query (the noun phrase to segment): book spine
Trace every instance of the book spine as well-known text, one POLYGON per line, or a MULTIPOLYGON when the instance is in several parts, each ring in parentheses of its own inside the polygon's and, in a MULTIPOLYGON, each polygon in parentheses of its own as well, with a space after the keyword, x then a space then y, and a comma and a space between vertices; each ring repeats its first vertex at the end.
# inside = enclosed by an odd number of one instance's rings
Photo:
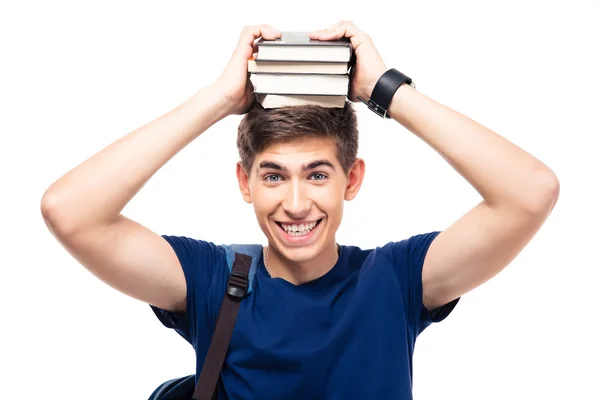
POLYGON ((328 43, 325 41, 322 43, 316 43, 314 42, 309 44, 307 43, 284 43, 269 41, 265 41, 261 42, 256 43, 259 48, 262 46, 288 47, 347 47, 352 48, 351 42, 343 43, 328 43))
MULTIPOLYGON (((254 61, 259 62, 280 62, 307 63, 316 63, 331 64, 344 63, 348 63, 348 61, 334 61, 312 60, 293 60, 277 59, 263 58, 259 58, 260 54, 254 60, 254 61)), ((352 55, 352 51, 350 54, 350 59, 352 55)))
POLYGON ((312 93, 277 93, 269 92, 255 91, 252 93, 262 95, 268 95, 289 96, 313 96, 324 97, 328 97, 335 96, 333 97, 343 96, 347 96, 344 94, 340 94, 338 93, 334 94, 312 93))
POLYGON ((281 72, 261 71, 251 71, 252 74, 262 75, 266 74, 271 75, 316 75, 335 76, 346 75, 348 74, 346 72, 342 73, 332 73, 310 72, 281 72))

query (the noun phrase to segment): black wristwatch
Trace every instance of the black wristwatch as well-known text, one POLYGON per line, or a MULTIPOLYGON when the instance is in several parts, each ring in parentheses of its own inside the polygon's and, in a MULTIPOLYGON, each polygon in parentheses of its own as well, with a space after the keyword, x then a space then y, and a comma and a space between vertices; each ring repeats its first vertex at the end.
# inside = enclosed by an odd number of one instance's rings
POLYGON ((366 104, 368 108, 383 118, 392 118, 386 113, 394 95, 398 88, 403 84, 407 84, 414 88, 416 87, 412 79, 397 70, 393 68, 385 72, 379 79, 373 89, 370 99, 367 101, 357 96, 359 100, 366 104))

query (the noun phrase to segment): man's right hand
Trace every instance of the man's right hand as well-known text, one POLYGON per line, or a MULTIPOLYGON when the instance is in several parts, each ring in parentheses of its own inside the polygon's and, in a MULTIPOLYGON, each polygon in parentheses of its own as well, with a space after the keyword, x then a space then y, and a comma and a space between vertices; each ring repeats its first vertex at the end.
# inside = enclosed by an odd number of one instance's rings
POLYGON ((237 46, 232 55, 231 59, 218 79, 211 85, 213 90, 224 97, 228 105, 226 112, 227 115, 236 114, 243 114, 247 112, 254 100, 253 87, 249 79, 248 68, 248 60, 258 51, 255 40, 261 37, 267 40, 273 40, 281 37, 281 32, 268 25, 261 25, 244 27, 237 46))

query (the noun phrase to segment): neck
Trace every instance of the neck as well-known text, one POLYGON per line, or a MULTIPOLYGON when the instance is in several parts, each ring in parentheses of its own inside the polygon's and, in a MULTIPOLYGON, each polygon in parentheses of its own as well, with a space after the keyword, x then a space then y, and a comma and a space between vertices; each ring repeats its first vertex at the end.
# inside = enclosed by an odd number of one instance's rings
POLYGON ((338 248, 334 239, 323 251, 313 258, 296 262, 286 258, 272 246, 269 246, 267 261, 268 268, 273 278, 281 278, 295 285, 299 285, 319 278, 331 270, 337 261, 338 257, 338 248))

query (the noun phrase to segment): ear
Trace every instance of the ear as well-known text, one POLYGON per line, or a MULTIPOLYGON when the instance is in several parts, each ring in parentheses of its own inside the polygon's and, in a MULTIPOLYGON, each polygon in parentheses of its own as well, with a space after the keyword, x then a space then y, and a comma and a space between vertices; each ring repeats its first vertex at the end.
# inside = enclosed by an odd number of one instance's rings
POLYGON ((248 203, 252 203, 252 198, 250 189, 249 184, 249 178, 245 170, 239 161, 236 166, 236 173, 238 180, 240 191, 242 195, 244 200, 248 203))
POLYGON ((355 198, 362 184, 365 172, 365 163, 363 159, 357 158, 348 173, 347 180, 347 185, 345 191, 345 200, 349 201, 355 198))

